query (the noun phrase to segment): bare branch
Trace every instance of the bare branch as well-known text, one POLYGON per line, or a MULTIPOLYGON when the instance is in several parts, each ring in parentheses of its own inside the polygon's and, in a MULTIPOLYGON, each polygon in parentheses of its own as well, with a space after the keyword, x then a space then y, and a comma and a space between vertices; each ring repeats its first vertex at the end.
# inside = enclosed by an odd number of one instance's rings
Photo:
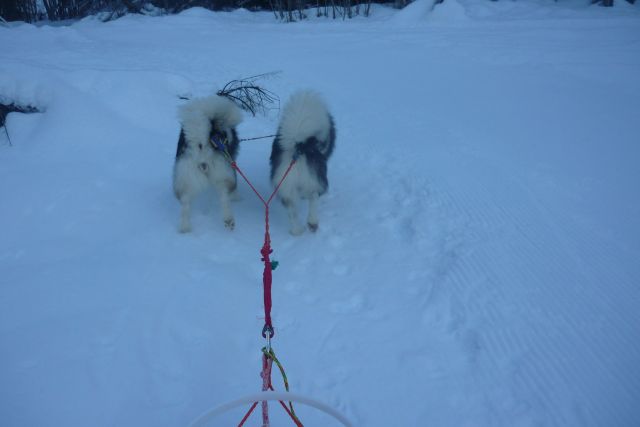
POLYGON ((257 84, 256 81, 274 76, 278 72, 271 72, 228 82, 217 94, 229 98, 237 105, 244 110, 250 112, 254 117, 259 111, 266 115, 268 110, 270 110, 269 106, 277 103, 277 108, 279 108, 279 97, 274 93, 257 84))

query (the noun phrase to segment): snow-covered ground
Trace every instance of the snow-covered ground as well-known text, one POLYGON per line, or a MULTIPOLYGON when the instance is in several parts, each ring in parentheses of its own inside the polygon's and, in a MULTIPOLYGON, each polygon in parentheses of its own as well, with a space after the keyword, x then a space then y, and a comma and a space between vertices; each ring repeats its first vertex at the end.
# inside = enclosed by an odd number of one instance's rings
MULTIPOLYGON (((262 303, 260 250, 264 229, 262 206, 246 185, 240 185, 235 232, 224 229, 215 195, 205 193, 194 209, 192 234, 177 233, 179 206, 171 191, 171 173, 179 127, 175 114, 183 96, 208 95, 231 79, 279 70, 279 74, 260 82, 285 100, 294 90, 311 87, 324 95, 337 122, 337 147, 329 167, 330 191, 320 203, 320 231, 290 237, 283 207, 275 205, 271 222, 273 258, 281 262, 274 274, 274 348, 286 368, 292 390, 333 405, 360 426, 634 426, 640 417, 640 187, 640 8, 617 0, 614 9, 588 5, 589 1, 513 1, 447 0, 430 12, 431 0, 420 0, 402 11, 376 7, 372 17, 341 21, 318 19, 292 24, 277 23, 269 13, 213 13, 198 8, 168 17, 131 16, 106 24, 90 18, 66 27, 19 25, 0 27, 0 97, 44 108, 44 114, 9 114, 7 123, 12 145, 0 134, 0 426, 185 426, 208 408, 260 389, 262 303)), ((269 140, 243 142, 238 162, 264 194, 268 192, 269 140)), ((247 117, 239 129, 240 138, 274 133, 279 111, 266 117, 247 117)), ((296 408, 305 426, 338 425, 319 412, 300 405, 296 408)), ((245 411, 236 409, 212 425, 236 426, 245 411)), ((292 425, 277 405, 270 406, 274 426, 292 425)))

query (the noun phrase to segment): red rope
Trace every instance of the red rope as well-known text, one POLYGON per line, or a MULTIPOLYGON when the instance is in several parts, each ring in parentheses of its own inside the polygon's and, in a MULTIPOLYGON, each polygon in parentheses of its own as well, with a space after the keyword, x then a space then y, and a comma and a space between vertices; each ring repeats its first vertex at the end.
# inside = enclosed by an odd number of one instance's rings
MULTIPOLYGON (((272 359, 267 357, 263 353, 262 367, 263 367, 261 375, 263 379, 263 383, 262 392, 266 391, 272 387, 271 382, 271 377, 272 359)), ((262 411, 263 427, 269 427, 268 401, 262 401, 262 411)))
POLYGON ((271 318, 272 298, 271 299, 272 277, 272 269, 269 255, 273 252, 270 246, 270 241, 269 232, 265 231, 265 241, 261 251, 263 263, 264 261, 263 280, 263 299, 265 315, 265 326, 263 329, 263 334, 266 338, 267 333, 271 339, 274 334, 271 318))
MULTIPOLYGON (((302 423, 294 416, 284 402, 280 400, 279 402, 280 404, 296 425, 298 427, 304 427, 302 423)), ((252 413, 257 406, 259 402, 254 402, 237 427, 243 427, 245 423, 252 413)), ((273 387, 269 387, 271 391, 274 391, 273 387)))
MULTIPOLYGON (((297 427, 304 427, 303 425, 297 418, 290 410, 285 403, 281 400, 279 402, 288 415, 289 415, 297 427)), ((271 385, 269 390, 274 391, 273 387, 271 385)))
POLYGON ((267 204, 264 199, 261 195, 256 189, 253 185, 244 174, 240 168, 238 167, 236 162, 232 162, 234 163, 231 163, 232 168, 236 170, 247 183, 254 192, 263 203, 263 204, 267 204))
MULTIPOLYGON (((296 425, 298 427, 304 427, 302 423, 294 416, 284 402, 280 400, 279 402, 280 404, 296 425)), ((242 427, 257 406, 259 402, 254 402, 237 427, 242 427)), ((273 387, 271 385, 269 390, 274 391, 273 387)))
POLYGON ((242 427, 249 417, 258 404, 258 402, 254 402, 252 406, 251 406, 249 410, 245 415, 239 424, 238 427, 242 427))
MULTIPOLYGON (((271 377, 272 359, 263 354, 263 358, 262 363, 263 369, 260 375, 263 379, 263 386, 262 391, 270 390, 275 391, 271 383, 271 377)), ((298 427, 304 427, 302 424, 286 405, 284 401, 279 400, 280 404, 296 425, 298 427)), ((259 402, 254 402, 240 422, 238 427, 242 427, 248 419, 257 406, 259 402)), ((263 427, 269 427, 269 421, 268 414, 265 409, 267 402, 263 401, 262 403, 263 427)))
MULTIPOLYGON (((232 168, 237 171, 261 201, 265 207, 265 230, 264 243, 261 249, 262 261, 264 262, 263 279, 263 294, 265 317, 265 323, 262 334, 266 338, 268 333, 269 340, 274 334, 271 317, 272 299, 271 295, 272 283, 272 266, 270 258, 272 251, 270 244, 269 223, 269 205, 297 161, 294 157, 280 180, 268 199, 266 201, 238 166, 236 162, 231 162, 232 168)), ((273 390, 271 382, 271 373, 272 359, 263 354, 263 369, 261 375, 263 379, 263 391, 273 390)), ((269 427, 268 405, 266 401, 262 401, 262 409, 263 427, 269 427)), ((294 422, 297 427, 304 427, 297 418, 287 407, 283 401, 279 401, 281 405, 294 422)), ((259 402, 255 402, 250 408, 241 421, 238 427, 242 427, 256 407, 259 402)))
POLYGON ((272 267, 269 255, 273 252, 270 245, 269 222, 269 205, 297 161, 293 158, 290 164, 270 196, 266 201, 238 166, 236 162, 231 163, 232 168, 237 171, 240 175, 247 183, 263 204, 265 207, 265 230, 264 243, 260 252, 264 263, 263 278, 263 297, 265 316, 265 324, 263 330, 263 337, 268 333, 271 339, 274 334, 271 317, 272 299, 271 295, 272 283, 272 267))

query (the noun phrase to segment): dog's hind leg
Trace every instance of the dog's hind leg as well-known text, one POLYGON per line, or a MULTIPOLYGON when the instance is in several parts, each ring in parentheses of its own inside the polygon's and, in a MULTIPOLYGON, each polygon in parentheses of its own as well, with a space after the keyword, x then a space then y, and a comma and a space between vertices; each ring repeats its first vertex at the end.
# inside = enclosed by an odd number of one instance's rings
POLYGON ((304 228, 299 224, 298 217, 297 207, 294 199, 282 198, 282 203, 287 209, 290 224, 290 228, 289 232, 293 235, 299 235, 304 232, 304 228))
POLYGON ((231 230, 235 229, 235 222, 233 214, 231 208, 231 192, 234 186, 226 182, 222 185, 217 187, 220 203, 223 213, 223 218, 225 227, 231 230))
POLYGON ((309 198, 309 209, 308 213, 307 224, 309 228, 312 232, 316 232, 318 228, 318 222, 319 224, 317 209, 317 205, 319 196, 318 193, 313 193, 309 198))
POLYGON ((191 199, 190 195, 185 194, 180 197, 181 209, 180 225, 179 230, 182 233, 190 232, 191 230, 190 213, 191 209, 191 199))

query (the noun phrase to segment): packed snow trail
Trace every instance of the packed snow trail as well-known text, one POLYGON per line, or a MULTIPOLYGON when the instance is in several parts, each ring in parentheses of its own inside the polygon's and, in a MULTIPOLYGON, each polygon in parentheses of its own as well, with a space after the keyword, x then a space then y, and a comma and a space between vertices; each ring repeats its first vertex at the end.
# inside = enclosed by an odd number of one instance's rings
MULTIPOLYGON (((640 98, 638 6, 603 8, 540 1, 486 3, 448 0, 429 14, 420 3, 399 12, 377 7, 372 18, 341 22, 319 20, 289 25, 274 24, 271 14, 213 13, 194 8, 176 16, 153 18, 132 16, 105 24, 88 19, 67 27, 21 25, 0 30, 9 49, 0 50, 0 93, 45 107, 46 113, 8 116, 13 147, 0 139, 1 238, 0 243, 0 425, 186 425, 208 408, 260 389, 262 303, 260 250, 264 231, 263 208, 249 188, 240 183, 234 232, 224 230, 214 194, 204 194, 193 209, 193 233, 177 233, 179 205, 171 193, 171 171, 179 127, 175 113, 181 96, 207 95, 231 79, 277 70, 281 74, 263 83, 284 101, 297 88, 311 88, 323 93, 336 120, 338 139, 329 167, 330 191, 320 202, 320 231, 295 238, 289 235, 285 210, 275 205, 271 214, 272 258, 281 262, 273 277, 274 349, 286 367, 292 390, 330 404, 361 426, 483 425, 632 426, 640 415, 633 399, 640 394, 639 343, 640 222, 638 148, 640 98)), ((264 195, 268 193, 269 140, 242 143, 238 163, 264 195)), ((273 133, 278 122, 276 110, 268 117, 246 118, 239 130, 241 138, 273 133)), ((304 407, 297 409, 305 425, 333 425, 320 412, 304 407)), ((231 425, 243 416, 240 411, 221 418, 218 425, 231 425)), ((273 407, 274 423, 286 423, 286 414, 273 407)))

